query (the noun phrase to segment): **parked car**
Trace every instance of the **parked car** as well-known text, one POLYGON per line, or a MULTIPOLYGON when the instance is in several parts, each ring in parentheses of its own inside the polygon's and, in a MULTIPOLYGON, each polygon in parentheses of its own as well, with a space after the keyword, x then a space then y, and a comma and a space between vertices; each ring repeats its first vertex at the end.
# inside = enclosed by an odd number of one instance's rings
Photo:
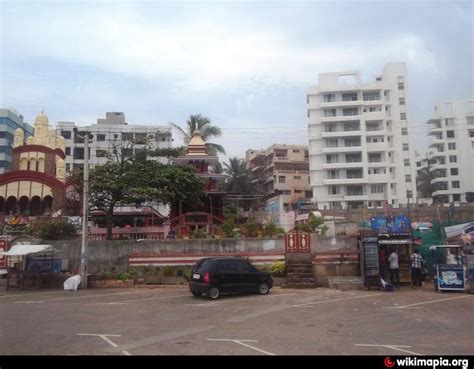
POLYGON ((220 257, 216 258, 207 258, 199 260, 195 265, 192 270, 189 286, 191 293, 195 296, 207 295, 211 299, 217 299, 221 294, 237 292, 255 292, 263 295, 268 294, 269 290, 273 287, 273 280, 270 273, 260 271, 253 266, 247 261, 234 257, 220 257))

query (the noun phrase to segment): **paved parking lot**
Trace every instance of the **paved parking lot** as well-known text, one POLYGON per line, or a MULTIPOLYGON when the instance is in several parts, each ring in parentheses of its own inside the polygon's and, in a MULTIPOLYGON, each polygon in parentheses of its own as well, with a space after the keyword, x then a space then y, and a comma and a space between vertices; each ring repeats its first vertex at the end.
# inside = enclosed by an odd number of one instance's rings
POLYGON ((303 354, 326 355, 395 355, 399 354, 454 355, 473 354, 474 340, 474 294, 444 293, 406 288, 395 292, 361 291, 339 291, 326 289, 300 290, 274 288, 268 296, 246 295, 225 296, 216 301, 193 297, 185 287, 101 290, 21 292, 0 292, 1 329, 0 334, 0 354, 111 355, 299 355, 303 354))

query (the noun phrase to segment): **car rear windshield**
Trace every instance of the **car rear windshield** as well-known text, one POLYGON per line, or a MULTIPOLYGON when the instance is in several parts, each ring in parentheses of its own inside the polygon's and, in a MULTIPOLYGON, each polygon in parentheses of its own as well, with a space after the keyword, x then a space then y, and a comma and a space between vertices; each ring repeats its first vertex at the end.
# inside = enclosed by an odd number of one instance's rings
POLYGON ((210 259, 204 259, 202 260, 201 260, 196 264, 195 269, 194 271, 198 273, 206 271, 209 269, 212 263, 212 260, 210 259))

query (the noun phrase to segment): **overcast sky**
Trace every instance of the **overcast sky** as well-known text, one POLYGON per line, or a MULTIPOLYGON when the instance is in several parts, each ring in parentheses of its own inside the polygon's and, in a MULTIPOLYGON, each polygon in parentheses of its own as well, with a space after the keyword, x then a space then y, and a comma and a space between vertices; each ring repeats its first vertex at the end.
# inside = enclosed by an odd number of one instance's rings
POLYGON ((225 146, 228 156, 243 156, 247 148, 263 148, 275 143, 307 143, 306 94, 310 86, 315 85, 319 73, 358 70, 368 79, 380 74, 386 62, 407 61, 410 104, 409 120, 413 126, 412 139, 418 149, 426 147, 426 123, 437 101, 473 98, 473 1, 401 1, 221 2, 95 1, 0 1, 1 26, 0 107, 17 109, 30 124, 43 106, 51 122, 74 121, 81 125, 92 124, 107 111, 124 111, 129 124, 183 124, 189 115, 199 113, 207 116, 223 130, 223 137, 214 141, 225 146))

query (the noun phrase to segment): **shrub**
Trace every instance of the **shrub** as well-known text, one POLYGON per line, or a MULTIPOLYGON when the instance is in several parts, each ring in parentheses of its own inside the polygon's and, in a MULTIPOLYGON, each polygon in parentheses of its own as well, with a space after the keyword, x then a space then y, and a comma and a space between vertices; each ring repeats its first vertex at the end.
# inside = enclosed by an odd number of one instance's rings
POLYGON ((184 272, 182 269, 179 269, 178 271, 177 269, 176 276, 181 277, 183 276, 184 272))
POLYGON ((257 231, 259 227, 259 225, 252 219, 248 219, 245 225, 244 224, 245 233, 247 237, 257 237, 257 231))
POLYGON ((272 275, 273 276, 277 277, 281 277, 285 276, 286 273, 286 269, 285 262, 281 261, 280 262, 276 262, 271 265, 270 268, 270 272, 272 275))
POLYGON ((328 227, 324 225, 324 221, 325 222, 323 217, 316 217, 313 213, 309 213, 308 220, 306 223, 302 224, 297 224, 294 229, 298 231, 308 232, 309 233, 313 233, 317 231, 318 230, 321 235, 325 234, 328 228, 328 227))
POLYGON ((191 231, 189 235, 190 239, 198 239, 205 238, 206 235, 202 230, 196 229, 192 231, 191 231))
POLYGON ((39 236, 44 240, 68 240, 74 238, 76 235, 76 228, 73 224, 66 221, 62 221, 58 222, 54 222, 42 224, 39 228, 39 236))
POLYGON ((229 218, 227 219, 226 219, 222 226, 222 230, 226 238, 233 238, 234 236, 235 223, 233 218, 229 218))
POLYGON ((134 279, 135 272, 132 270, 128 270, 125 272, 117 274, 116 279, 124 281, 126 281, 134 279))
POLYGON ((189 268, 187 271, 186 269, 183 273, 183 277, 188 281, 190 280, 191 276, 191 271, 189 268))
POLYGON ((165 266, 163 269, 163 275, 166 277, 171 277, 173 274, 173 270, 171 266, 165 266))
POLYGON ((263 236, 271 237, 272 236, 279 234, 285 233, 284 229, 282 227, 278 226, 272 221, 270 221, 266 226, 264 229, 263 234, 263 236))

